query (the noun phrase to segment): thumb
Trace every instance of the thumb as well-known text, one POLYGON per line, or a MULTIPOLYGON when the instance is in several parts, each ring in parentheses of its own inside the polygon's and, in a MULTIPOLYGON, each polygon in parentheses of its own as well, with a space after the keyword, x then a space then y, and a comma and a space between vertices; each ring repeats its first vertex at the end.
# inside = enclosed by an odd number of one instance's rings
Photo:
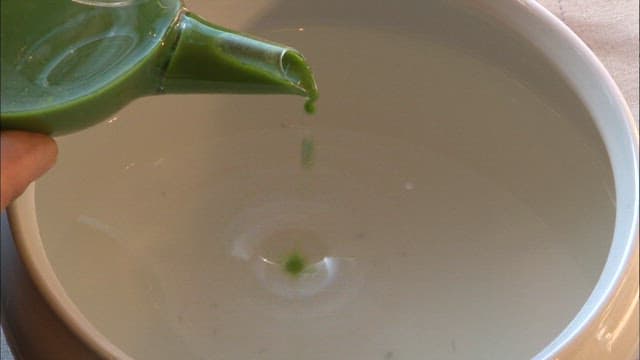
POLYGON ((45 173, 55 162, 57 155, 57 147, 55 142, 49 137, 45 135, 32 133, 13 131, 0 132, 0 207, 3 211, 6 206, 23 192, 30 183, 45 173))

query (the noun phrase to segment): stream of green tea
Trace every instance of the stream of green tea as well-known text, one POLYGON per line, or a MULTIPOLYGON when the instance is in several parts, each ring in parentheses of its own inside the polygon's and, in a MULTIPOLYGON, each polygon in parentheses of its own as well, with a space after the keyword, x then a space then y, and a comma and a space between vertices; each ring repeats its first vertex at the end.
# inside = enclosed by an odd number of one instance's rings
MULTIPOLYGON (((319 98, 319 94, 316 81, 307 62, 298 52, 287 52, 283 60, 284 73, 288 77, 296 79, 299 85, 305 92, 307 96, 304 106, 304 109, 307 114, 307 118, 315 113, 316 109, 316 102, 319 98)), ((315 155, 315 145, 312 133, 308 130, 303 136, 301 143, 301 166, 305 169, 310 169, 313 167, 315 155)))

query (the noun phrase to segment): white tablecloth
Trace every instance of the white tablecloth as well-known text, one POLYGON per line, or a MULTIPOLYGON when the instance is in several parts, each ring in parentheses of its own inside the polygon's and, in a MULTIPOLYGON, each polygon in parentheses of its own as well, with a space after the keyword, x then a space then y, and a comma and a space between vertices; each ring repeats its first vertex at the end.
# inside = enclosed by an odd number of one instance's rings
MULTIPOLYGON (((599 57, 610 72, 625 96, 637 122, 639 118, 638 100, 639 96, 639 36, 638 32, 639 20, 638 8, 640 0, 538 0, 542 4, 558 16, 584 40, 599 57)), ((2 334, 0 360, 13 360, 2 334)))

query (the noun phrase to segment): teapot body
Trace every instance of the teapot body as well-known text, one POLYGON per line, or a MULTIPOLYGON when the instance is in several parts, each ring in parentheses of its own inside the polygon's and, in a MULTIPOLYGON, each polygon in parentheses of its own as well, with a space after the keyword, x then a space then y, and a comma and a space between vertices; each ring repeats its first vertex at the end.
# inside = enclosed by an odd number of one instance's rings
POLYGON ((2 128, 14 128, 51 134, 64 133, 87 127, 103 119, 135 98, 153 93, 160 85, 163 59, 167 59, 171 40, 166 37, 178 19, 182 6, 179 0, 123 1, 119 2, 67 1, 59 2, 39 1, 3 0, 1 24, 2 128))
POLYGON ((185 9, 180 0, 75 0, 59 2, 44 0, 3 0, 1 11, 1 99, 0 128, 60 135, 86 128, 109 117, 131 101, 142 96, 167 93, 242 93, 295 94, 309 97, 306 108, 311 111, 317 95, 315 80, 304 58, 299 52, 286 46, 251 37, 210 23, 185 9))

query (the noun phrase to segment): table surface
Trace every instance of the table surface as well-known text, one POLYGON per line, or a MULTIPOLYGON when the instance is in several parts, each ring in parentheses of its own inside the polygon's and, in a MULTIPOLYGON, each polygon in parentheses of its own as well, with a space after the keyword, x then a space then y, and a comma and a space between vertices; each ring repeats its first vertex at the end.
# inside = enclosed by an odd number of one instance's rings
MULTIPOLYGON (((537 0, 556 15, 577 33, 596 54, 607 68, 622 91, 630 106, 637 124, 639 116, 639 36, 638 32, 639 22, 639 0, 537 0)), ((2 333, 0 347, 0 360, 13 360, 2 333)))

